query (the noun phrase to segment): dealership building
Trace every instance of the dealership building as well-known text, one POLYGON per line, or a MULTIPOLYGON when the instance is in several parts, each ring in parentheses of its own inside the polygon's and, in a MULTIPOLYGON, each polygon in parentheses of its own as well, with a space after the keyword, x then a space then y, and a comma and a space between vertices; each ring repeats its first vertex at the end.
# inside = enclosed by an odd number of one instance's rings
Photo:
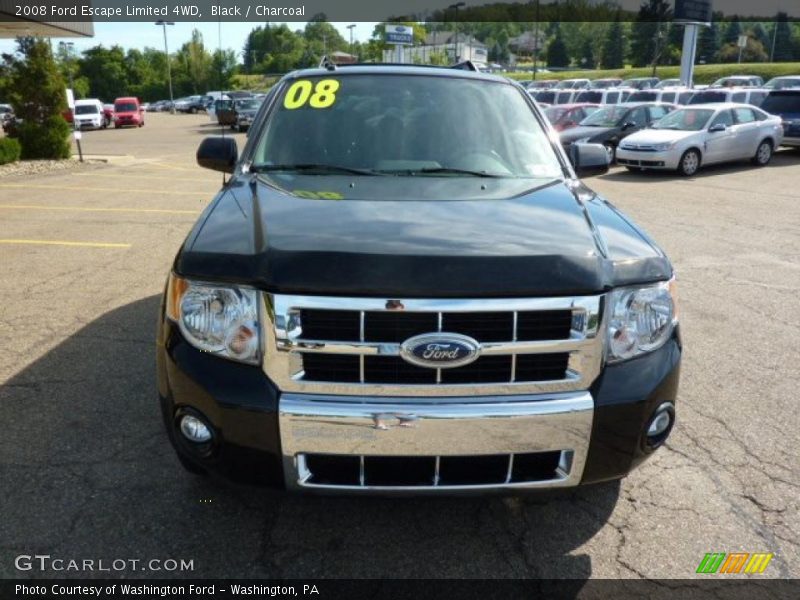
POLYGON ((0 0, 0 38, 9 38, 31 36, 36 36, 54 38, 81 37, 90 37, 94 35, 93 23, 89 20, 78 22, 50 22, 38 20, 34 17, 21 17, 16 15, 16 7, 23 3, 18 0, 0 0))

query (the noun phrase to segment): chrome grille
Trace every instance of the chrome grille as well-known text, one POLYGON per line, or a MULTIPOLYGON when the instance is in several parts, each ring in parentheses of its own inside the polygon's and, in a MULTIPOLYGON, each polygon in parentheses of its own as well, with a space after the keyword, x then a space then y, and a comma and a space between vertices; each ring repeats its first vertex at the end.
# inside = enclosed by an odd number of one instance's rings
POLYGON ((551 298, 450 300, 354 298, 308 296, 267 295, 267 313, 271 320, 267 333, 264 367, 271 379, 284 391, 350 395, 391 396, 441 396, 557 392, 587 389, 599 372, 602 357, 601 296, 551 298), (458 333, 472 337, 480 343, 480 357, 470 365, 449 369, 424 368, 408 364, 400 355, 400 343, 413 336, 433 332, 458 333))

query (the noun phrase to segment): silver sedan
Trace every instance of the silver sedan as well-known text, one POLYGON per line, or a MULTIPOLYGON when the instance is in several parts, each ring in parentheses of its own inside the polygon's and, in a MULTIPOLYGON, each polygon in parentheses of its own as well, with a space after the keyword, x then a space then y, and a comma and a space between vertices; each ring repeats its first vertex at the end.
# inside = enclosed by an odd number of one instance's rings
POLYGON ((659 169, 676 170, 684 176, 693 176, 702 165, 749 159, 758 166, 767 165, 771 159, 773 150, 781 144, 783 135, 781 118, 771 115, 751 105, 734 103, 718 103, 716 104, 694 105, 673 111, 655 123, 651 127, 628 136, 619 144, 616 157, 618 163, 632 170, 659 169))

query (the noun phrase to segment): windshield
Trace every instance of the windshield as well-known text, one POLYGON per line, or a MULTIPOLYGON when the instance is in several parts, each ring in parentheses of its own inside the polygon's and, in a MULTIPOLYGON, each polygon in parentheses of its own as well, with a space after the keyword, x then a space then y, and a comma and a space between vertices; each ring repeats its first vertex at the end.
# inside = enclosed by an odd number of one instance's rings
POLYGON ((652 124, 652 129, 668 129, 686 131, 698 131, 704 128, 715 111, 711 109, 680 109, 674 111, 652 124))
POLYGON ((535 100, 538 102, 546 103, 550 104, 554 103, 555 98, 557 93, 553 91, 543 91, 537 92, 534 96, 535 100))
POLYGON ((236 101, 235 105, 238 110, 255 110, 261 105, 261 100, 251 99, 249 100, 242 100, 236 101))
POLYGON ((597 89, 604 89, 612 87, 618 86, 621 80, 597 80, 592 83, 593 87, 597 89))
POLYGON ((760 106, 766 112, 779 115, 792 114, 800 114, 800 93, 789 93, 773 94, 767 95, 767 97, 760 106))
POLYGON ((609 127, 614 127, 621 122, 623 118, 628 112, 630 108, 617 105, 609 105, 598 109, 586 118, 579 124, 582 126, 609 127))
POLYGON ((567 111, 567 109, 559 107, 552 107, 545 109, 544 114, 551 123, 555 123, 559 121, 564 115, 567 111))
POLYGON ((75 108, 75 114, 79 115, 92 114, 96 114, 100 111, 96 105, 76 105, 75 108))
POLYGON ((585 91, 578 94, 575 99, 575 103, 600 103, 603 97, 603 93, 598 91, 585 91))
POLYGON ((123 103, 117 103, 114 108, 115 112, 135 112, 137 109, 136 104, 129 102, 123 103))
POLYGON ((325 166, 309 173, 329 174, 333 169, 355 169, 364 174, 463 176, 487 175, 491 176, 552 179, 563 177, 562 169, 548 137, 536 118, 522 91, 510 84, 458 77, 355 74, 354 75, 313 77, 291 81, 282 92, 254 152, 253 169, 279 171, 285 166, 325 166))
POLYGON ((764 86, 765 88, 772 89, 784 89, 791 88, 800 87, 800 78, 787 78, 783 79, 775 78, 768 81, 764 86))
POLYGON ((657 100, 658 96, 658 93, 654 91, 638 91, 630 95, 627 101, 634 102, 648 102, 657 100))
POLYGON ((698 104, 718 102, 725 102, 727 99, 727 94, 723 91, 702 91, 694 94, 688 104, 698 104))

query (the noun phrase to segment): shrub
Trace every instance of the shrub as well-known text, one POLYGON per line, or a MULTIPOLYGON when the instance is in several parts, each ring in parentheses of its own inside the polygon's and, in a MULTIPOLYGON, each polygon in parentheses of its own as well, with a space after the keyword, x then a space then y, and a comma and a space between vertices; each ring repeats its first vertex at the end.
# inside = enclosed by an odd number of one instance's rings
POLYGON ((16 115, 22 121, 16 134, 21 145, 23 159, 53 159, 68 158, 70 154, 70 146, 68 141, 69 127, 60 115, 66 109, 65 86, 54 59, 48 41, 36 38, 24 37, 17 40, 18 50, 15 56, 7 59, 10 78, 11 101, 16 115))
POLYGON ((2 138, 0 141, 0 165, 15 162, 20 159, 21 149, 20 143, 16 139, 8 138, 2 138))
POLYGON ((22 149, 22 159, 60 159, 69 158, 71 154, 71 145, 69 140, 70 126, 61 116, 50 116, 43 124, 32 122, 23 122, 18 127, 18 136, 22 149))

